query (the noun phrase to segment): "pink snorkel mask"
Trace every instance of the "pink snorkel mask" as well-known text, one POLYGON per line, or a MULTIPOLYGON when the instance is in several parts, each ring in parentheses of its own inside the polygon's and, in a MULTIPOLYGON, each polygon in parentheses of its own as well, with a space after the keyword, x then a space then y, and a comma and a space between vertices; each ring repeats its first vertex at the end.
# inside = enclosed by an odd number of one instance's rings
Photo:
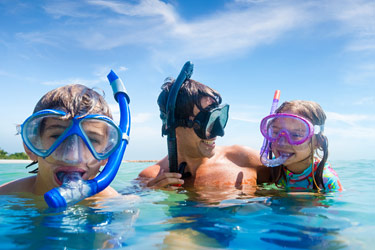
POLYGON ((283 113, 279 113, 270 115, 262 119, 260 127, 262 135, 269 141, 273 143, 277 143, 280 138, 284 136, 290 145, 299 145, 305 142, 311 138, 315 134, 317 134, 323 131, 323 126, 318 125, 314 126, 311 122, 300 116, 293 114, 283 113))

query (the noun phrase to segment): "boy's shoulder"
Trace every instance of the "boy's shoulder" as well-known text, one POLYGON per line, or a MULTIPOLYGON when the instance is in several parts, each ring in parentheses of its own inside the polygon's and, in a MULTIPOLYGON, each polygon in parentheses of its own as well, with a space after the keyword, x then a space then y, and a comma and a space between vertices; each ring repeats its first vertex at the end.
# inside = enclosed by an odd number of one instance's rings
POLYGON ((36 176, 29 176, 31 177, 27 177, 20 179, 15 180, 1 185, 0 188, 0 194, 7 194, 21 192, 31 192, 33 191, 34 183, 35 185, 36 176))

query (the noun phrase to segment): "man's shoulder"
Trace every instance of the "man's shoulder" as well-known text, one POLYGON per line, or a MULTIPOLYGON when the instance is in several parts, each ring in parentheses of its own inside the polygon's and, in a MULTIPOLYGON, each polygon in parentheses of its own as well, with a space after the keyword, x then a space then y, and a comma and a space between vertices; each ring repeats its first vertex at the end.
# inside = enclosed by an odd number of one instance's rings
POLYGON ((239 145, 235 144, 235 145, 226 146, 222 146, 220 150, 221 154, 225 155, 229 158, 234 158, 239 159, 244 161, 259 162, 258 160, 260 159, 259 155, 259 151, 257 151, 247 146, 239 145))
POLYGON ((249 153, 255 153, 258 151, 248 146, 236 144, 234 144, 232 145, 218 146, 223 150, 224 150, 228 152, 232 152, 249 153))

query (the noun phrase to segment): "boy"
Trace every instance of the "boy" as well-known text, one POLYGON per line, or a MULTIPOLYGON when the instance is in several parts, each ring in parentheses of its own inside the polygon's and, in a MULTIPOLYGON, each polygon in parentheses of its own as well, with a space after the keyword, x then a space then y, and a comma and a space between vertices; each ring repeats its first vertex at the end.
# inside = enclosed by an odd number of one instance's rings
MULTIPOLYGON (((60 87, 49 92, 42 97, 36 105, 33 114, 20 126, 25 151, 34 164, 38 163, 38 168, 34 171, 37 175, 16 180, 0 186, 0 194, 7 194, 17 192, 24 192, 41 195, 56 187, 61 186, 65 178, 73 178, 74 174, 78 175, 84 180, 93 179, 119 144, 121 140, 121 131, 112 120, 112 116, 108 105, 102 96, 95 91, 82 85, 77 84, 60 87)), ((111 197, 119 194, 112 188, 108 187, 101 192, 94 197, 111 197)))

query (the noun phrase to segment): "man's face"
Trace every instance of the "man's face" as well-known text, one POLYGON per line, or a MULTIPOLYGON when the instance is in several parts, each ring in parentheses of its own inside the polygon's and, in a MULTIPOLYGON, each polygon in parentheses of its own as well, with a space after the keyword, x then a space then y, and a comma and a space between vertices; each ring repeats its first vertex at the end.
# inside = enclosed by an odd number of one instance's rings
MULTIPOLYGON (((197 136, 193 128, 189 128, 177 127, 176 130, 176 137, 180 147, 180 150, 184 150, 184 155, 188 154, 191 157, 212 157, 215 153, 215 145, 216 137, 211 139, 202 139, 197 136)), ((214 100, 210 97, 203 97, 201 100, 201 105, 203 109, 204 109, 214 103, 214 100)), ((198 107, 194 105, 194 111, 193 109, 194 116, 189 117, 190 120, 194 120, 195 117, 200 111, 198 107)))

